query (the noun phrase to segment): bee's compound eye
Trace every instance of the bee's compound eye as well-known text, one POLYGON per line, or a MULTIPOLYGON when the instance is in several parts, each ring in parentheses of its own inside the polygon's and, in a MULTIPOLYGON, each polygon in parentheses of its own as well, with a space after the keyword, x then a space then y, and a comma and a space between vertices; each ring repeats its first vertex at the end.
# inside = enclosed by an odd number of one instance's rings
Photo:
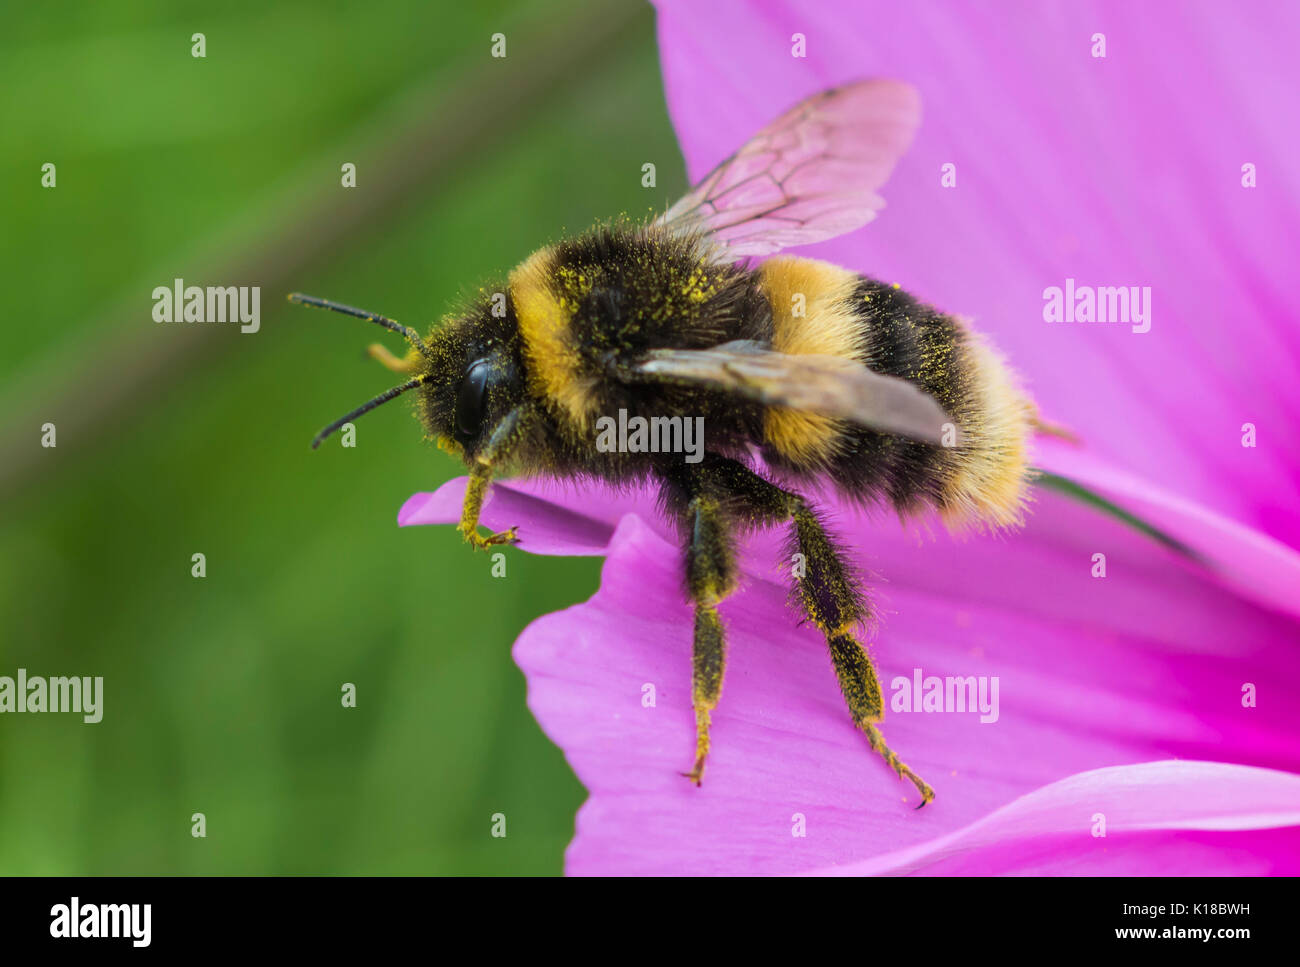
POLYGON ((456 409, 456 419, 458 432, 465 438, 473 438, 479 434, 482 422, 485 394, 489 372, 489 366, 487 360, 478 360, 469 367, 461 384, 456 409))

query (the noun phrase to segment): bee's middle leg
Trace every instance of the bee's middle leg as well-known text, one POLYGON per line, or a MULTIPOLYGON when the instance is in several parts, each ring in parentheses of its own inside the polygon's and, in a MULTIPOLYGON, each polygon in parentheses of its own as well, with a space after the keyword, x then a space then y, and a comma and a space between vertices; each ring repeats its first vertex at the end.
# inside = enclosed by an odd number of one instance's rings
POLYGON ((686 586, 694 606, 694 624, 692 700, 696 721, 696 754, 692 771, 683 774, 698 786, 701 782, 710 746, 711 713, 718 703, 725 669, 725 632, 716 606, 736 588, 737 574, 731 526, 706 470, 687 469, 665 478, 664 499, 677 518, 684 536, 686 586))

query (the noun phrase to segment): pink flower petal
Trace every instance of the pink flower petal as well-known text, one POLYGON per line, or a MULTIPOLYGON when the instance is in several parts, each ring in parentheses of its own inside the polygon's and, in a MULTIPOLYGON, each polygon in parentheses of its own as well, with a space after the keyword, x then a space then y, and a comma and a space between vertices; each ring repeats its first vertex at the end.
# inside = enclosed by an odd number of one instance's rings
MULTIPOLYGON (((648 495, 626 494, 606 503, 597 493, 533 482, 495 487, 483 518, 493 530, 519 523, 523 546, 555 553, 608 553, 600 591, 588 602, 531 624, 515 646, 516 659, 528 677, 530 707, 590 791, 567 862, 570 872, 789 872, 863 861, 951 834, 1041 787, 1091 769, 1163 758, 1220 759, 1288 772, 1300 769, 1296 732, 1296 622, 1246 603, 1148 538, 1054 494, 1043 494, 1024 534, 993 540, 916 542, 893 523, 877 523, 840 509, 839 528, 893 579, 876 586, 884 611, 874 651, 885 683, 912 674, 998 676, 1002 706, 999 721, 981 725, 973 714, 890 712, 884 725, 888 739, 940 792, 937 802, 916 813, 915 793, 874 756, 848 719, 819 633, 795 623, 776 572, 778 534, 757 534, 744 547, 746 586, 721 607, 729 628, 729 669, 713 730, 714 749, 703 789, 695 789, 677 774, 689 764, 693 736, 690 690, 691 616, 681 591, 680 553, 669 528, 655 516, 648 495), (1092 548, 1104 548, 1110 568, 1107 579, 1090 578, 1092 548), (1242 708, 1241 688, 1250 681, 1266 696, 1256 708, 1242 708), (790 835, 796 812, 805 818, 807 837, 790 835), (654 685, 654 707, 643 706, 646 685, 654 685)), ((403 523, 450 522, 458 517, 461 485, 453 481, 433 496, 417 495, 402 512, 403 523)), ((1143 872, 1167 870, 1178 851, 1152 847, 1143 872)))
POLYGON ((1046 442, 1038 461, 1040 466, 1065 477, 1115 501, 1120 506, 1196 551, 1221 579, 1241 595, 1291 615, 1300 616, 1300 553, 1272 538, 1145 481, 1105 465, 1081 450, 1046 442))
POLYGON ((1293 875, 1300 869, 1300 827, 1300 813, 1300 775, 1215 762, 1164 761, 1100 769, 1071 776, 1026 795, 965 828, 919 846, 819 872, 843 875, 876 875, 918 872, 1027 874, 1056 873, 1120 875, 1148 873, 1153 849, 1170 854, 1160 866, 1163 873, 1267 873, 1293 875), (1242 850, 1239 838, 1231 836, 1187 836, 1186 831, 1225 833, 1263 831, 1250 849, 1242 850))

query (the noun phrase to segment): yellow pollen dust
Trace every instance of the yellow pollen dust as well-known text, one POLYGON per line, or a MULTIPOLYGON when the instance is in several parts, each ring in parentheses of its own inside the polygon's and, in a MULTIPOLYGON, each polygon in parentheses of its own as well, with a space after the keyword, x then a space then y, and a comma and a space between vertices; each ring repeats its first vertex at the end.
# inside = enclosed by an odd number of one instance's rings
POLYGON ((689 301, 697 305, 706 302, 716 294, 716 287, 706 274, 697 269, 693 271, 683 284, 682 293, 689 301))

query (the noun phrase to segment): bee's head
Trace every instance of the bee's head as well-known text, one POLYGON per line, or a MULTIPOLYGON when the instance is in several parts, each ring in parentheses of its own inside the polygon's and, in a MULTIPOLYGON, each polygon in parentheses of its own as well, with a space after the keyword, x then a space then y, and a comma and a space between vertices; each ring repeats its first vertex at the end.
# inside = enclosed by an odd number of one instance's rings
POLYGON ((490 438, 497 425, 521 400, 523 385, 515 314, 504 286, 500 292, 483 292, 482 297, 459 314, 449 317, 426 343, 415 332, 387 318, 336 303, 297 294, 290 295, 290 301, 328 309, 361 318, 402 334, 413 348, 403 362, 381 349, 373 353, 392 369, 412 375, 410 379, 362 405, 324 428, 311 443, 313 448, 336 430, 372 409, 412 389, 420 388, 419 414, 427 430, 446 449, 469 461, 490 438))
POLYGON ((497 425, 521 401, 523 383, 515 318, 506 294, 489 294, 487 302, 447 321, 433 333, 428 343, 427 376, 420 393, 420 414, 428 433, 437 439, 444 448, 468 460, 488 441, 497 425))

